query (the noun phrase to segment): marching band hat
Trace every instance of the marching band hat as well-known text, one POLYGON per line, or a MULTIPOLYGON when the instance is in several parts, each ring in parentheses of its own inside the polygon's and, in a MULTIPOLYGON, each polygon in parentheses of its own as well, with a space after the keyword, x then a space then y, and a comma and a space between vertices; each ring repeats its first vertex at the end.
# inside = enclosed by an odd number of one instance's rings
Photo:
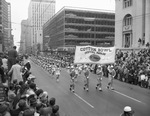
POLYGON ((113 65, 111 65, 110 68, 113 68, 113 65))
POLYGON ((71 66, 71 68, 74 68, 74 66, 71 66))
POLYGON ((102 67, 100 66, 102 65, 98 65, 98 68, 102 67))
POLYGON ((87 68, 87 65, 84 65, 85 68, 87 68))

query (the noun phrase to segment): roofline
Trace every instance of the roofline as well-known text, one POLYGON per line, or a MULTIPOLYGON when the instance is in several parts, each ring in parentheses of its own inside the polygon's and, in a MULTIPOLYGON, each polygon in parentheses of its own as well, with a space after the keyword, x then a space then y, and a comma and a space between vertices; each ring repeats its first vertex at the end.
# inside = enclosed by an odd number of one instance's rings
POLYGON ((89 11, 101 12, 108 13, 115 13, 115 10, 111 10, 101 9, 97 9, 89 8, 75 7, 69 6, 65 6, 60 10, 65 9, 69 9, 76 10, 89 11))
POLYGON ((71 10, 78 10, 79 11, 80 10, 85 11, 89 12, 87 11, 96 12, 107 13, 111 13, 115 14, 115 10, 111 10, 99 9, 85 8, 77 7, 65 6, 63 7, 56 13, 46 22, 45 23, 43 26, 47 23, 54 18, 61 12, 64 10, 70 9, 71 10))

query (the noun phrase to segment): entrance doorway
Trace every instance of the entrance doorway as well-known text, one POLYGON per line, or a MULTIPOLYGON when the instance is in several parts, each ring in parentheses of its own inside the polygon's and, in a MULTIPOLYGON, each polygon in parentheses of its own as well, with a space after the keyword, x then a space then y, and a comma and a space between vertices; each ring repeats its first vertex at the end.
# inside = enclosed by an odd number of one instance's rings
POLYGON ((124 46, 125 48, 129 48, 131 45, 131 34, 129 33, 127 34, 125 34, 124 37, 124 43, 125 41, 124 46))

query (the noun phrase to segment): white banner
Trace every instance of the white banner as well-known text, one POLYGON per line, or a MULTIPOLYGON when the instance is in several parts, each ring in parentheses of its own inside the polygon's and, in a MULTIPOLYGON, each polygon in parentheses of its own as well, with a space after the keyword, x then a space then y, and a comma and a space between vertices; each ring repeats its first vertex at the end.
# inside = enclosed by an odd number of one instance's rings
POLYGON ((76 46, 75 55, 74 63, 89 63, 94 64, 92 63, 97 64, 110 64, 115 62, 115 47, 101 47, 85 46, 76 46))

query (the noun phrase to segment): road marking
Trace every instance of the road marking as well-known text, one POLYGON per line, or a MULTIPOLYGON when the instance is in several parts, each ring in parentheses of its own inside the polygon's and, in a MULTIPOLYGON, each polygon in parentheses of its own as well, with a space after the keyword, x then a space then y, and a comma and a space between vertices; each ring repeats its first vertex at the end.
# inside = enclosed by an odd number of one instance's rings
POLYGON ((141 101, 131 97, 122 93, 115 90, 111 90, 114 92, 126 97, 140 103, 146 104, 141 101))
POLYGON ((83 98, 78 95, 79 94, 74 93, 75 97, 76 96, 88 105, 93 108, 95 107, 89 103, 83 99, 83 98))

